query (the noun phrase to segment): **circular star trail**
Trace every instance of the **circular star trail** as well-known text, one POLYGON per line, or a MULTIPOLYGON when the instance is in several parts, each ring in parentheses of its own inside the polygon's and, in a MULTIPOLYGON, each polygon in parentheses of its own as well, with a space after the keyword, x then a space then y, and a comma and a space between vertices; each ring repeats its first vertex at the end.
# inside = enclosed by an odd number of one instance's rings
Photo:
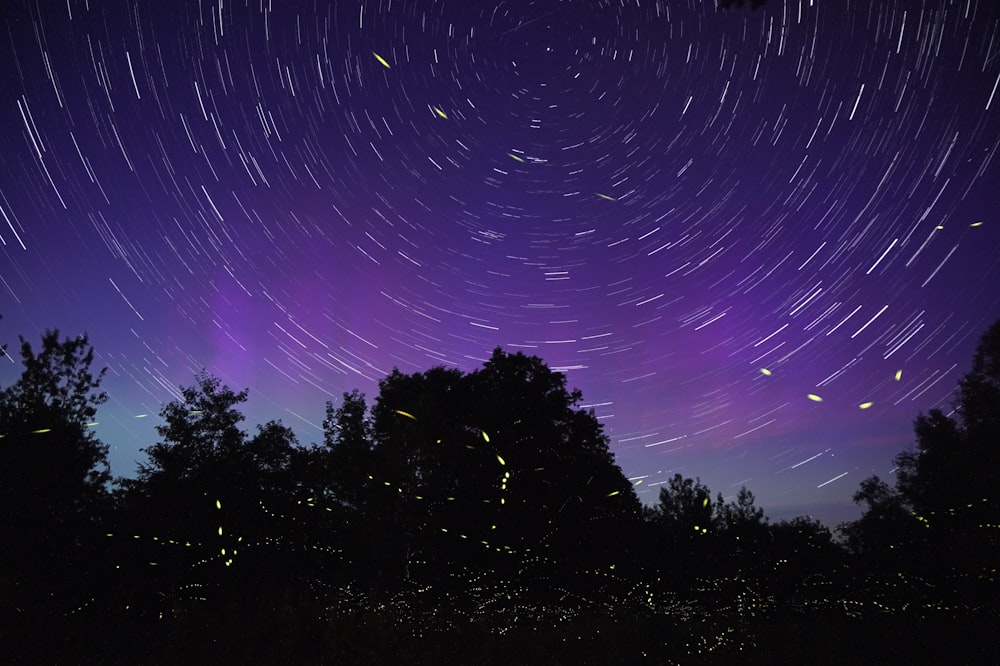
MULTIPOLYGON (((911 442, 911 421, 922 409, 945 407, 981 333, 1000 313, 996 154, 1000 140, 1000 7, 985 1, 844 3, 772 0, 759 9, 724 9, 693 0, 298 3, 187 0, 163 4, 18 2, 4 10, 0 154, 0 303, 5 343, 56 326, 69 335, 87 331, 109 373, 99 433, 111 446, 115 474, 131 474, 142 447, 153 443, 157 410, 203 367, 236 389, 250 388, 249 420, 283 419, 306 441, 318 438, 323 403, 357 387, 374 397, 377 381, 394 367, 413 373, 439 364, 473 370, 497 347, 538 355, 578 387, 605 427, 620 465, 648 502, 672 473, 696 476, 727 496, 745 483, 773 517, 808 512, 830 522, 850 517, 850 495, 866 475, 891 476, 891 457, 911 442)), ((7 362, 3 382, 17 375, 7 362)))

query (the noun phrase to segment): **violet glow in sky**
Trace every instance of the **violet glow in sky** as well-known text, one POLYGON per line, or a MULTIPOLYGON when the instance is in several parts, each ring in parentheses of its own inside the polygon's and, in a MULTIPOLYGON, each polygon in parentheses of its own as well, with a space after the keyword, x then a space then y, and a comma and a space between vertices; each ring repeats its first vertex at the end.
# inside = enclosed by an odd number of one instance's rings
MULTIPOLYGON (((1000 4, 985 0, 857 3, 771 0, 763 9, 720 11, 698 0, 325 2, 229 1, 19 3, 4 3, 0 89, 0 309, 3 341, 36 340, 45 327, 89 334, 108 373, 98 434, 111 445, 114 474, 132 474, 141 448, 154 442, 158 410, 203 367, 234 388, 250 388, 249 423, 281 418, 305 443, 319 440, 324 403, 355 387, 374 397, 377 381, 395 366, 410 373, 439 364, 473 370, 498 346, 539 356, 569 377, 604 424, 618 462, 647 502, 672 473, 696 476, 726 496, 746 484, 773 518, 809 513, 831 524, 855 515, 849 497, 870 473, 891 477, 891 457, 912 442, 912 421, 921 410, 947 405, 980 335, 1000 313, 1000 221, 997 217, 1000 131, 1000 4)), ((20 370, 5 360, 0 382, 7 385, 20 370)))

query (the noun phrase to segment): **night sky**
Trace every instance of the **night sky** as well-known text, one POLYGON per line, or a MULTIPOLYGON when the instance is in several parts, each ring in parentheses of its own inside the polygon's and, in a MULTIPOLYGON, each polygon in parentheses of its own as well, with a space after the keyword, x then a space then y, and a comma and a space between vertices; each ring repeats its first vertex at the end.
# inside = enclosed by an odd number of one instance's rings
MULTIPOLYGON (((892 478, 892 457, 913 442, 912 419, 934 406, 949 410, 955 383, 967 369, 978 338, 1000 314, 1000 164, 1000 5, 992 0, 848 2, 770 0, 763 8, 721 11, 701 0, 401 0, 373 2, 176 0, 169 2, 11 0, 0 11, 0 340, 11 344, 55 326, 69 336, 87 332, 108 372, 97 432, 111 447, 112 473, 129 476, 156 435, 157 414, 202 367, 236 389, 250 388, 247 425, 280 418, 306 443, 320 441, 324 403, 356 387, 374 398, 378 381, 395 367, 408 374, 441 365, 472 371, 497 347, 539 356, 566 375, 605 426, 618 462, 646 502, 673 473, 696 477, 728 497, 745 483, 773 519, 809 513, 832 526, 857 514, 849 499, 864 477, 892 478)), ((20 366, 3 360, 0 384, 13 382, 20 366)))

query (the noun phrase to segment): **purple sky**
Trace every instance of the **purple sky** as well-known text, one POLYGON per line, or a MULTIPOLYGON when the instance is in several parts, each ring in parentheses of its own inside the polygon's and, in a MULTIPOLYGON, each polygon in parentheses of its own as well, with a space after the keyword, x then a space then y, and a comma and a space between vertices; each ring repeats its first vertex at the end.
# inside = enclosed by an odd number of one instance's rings
MULTIPOLYGON (((69 335, 87 331, 109 371, 98 433, 110 446, 114 474, 130 474, 155 435, 158 410, 202 367, 252 394, 245 411, 251 424, 279 417, 306 443, 319 440, 324 402, 356 387, 374 397, 377 381, 395 366, 408 373, 443 364, 471 371, 497 346, 536 355, 568 375, 605 426, 618 462, 646 501, 677 471, 729 496, 745 483, 773 518, 809 513, 832 525, 856 515, 849 496, 872 472, 890 478, 892 457, 912 442, 912 421, 922 409, 947 406, 979 336, 1000 313, 1000 222, 997 218, 1000 128, 1000 4, 985 0, 856 3, 771 0, 763 9, 722 11, 696 0, 430 2, 426 0, 364 3, 218 1, 18 3, 0 9, 0 315, 3 342, 56 326, 69 335)), ((5 361, 0 382, 9 384, 19 368, 5 361)))

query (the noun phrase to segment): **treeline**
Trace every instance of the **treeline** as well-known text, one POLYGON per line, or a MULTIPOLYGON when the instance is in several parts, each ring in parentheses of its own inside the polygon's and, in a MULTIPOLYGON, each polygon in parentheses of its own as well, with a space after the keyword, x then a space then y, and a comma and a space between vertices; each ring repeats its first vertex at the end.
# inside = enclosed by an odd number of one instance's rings
POLYGON ((322 442, 302 446, 290 428, 275 420, 247 433, 239 407, 247 398, 204 373, 161 410, 157 438, 133 478, 111 478, 106 447, 92 431, 97 409, 106 400, 87 337, 65 338, 48 331, 38 351, 21 339, 22 376, 0 395, 0 652, 18 663, 633 663, 642 658, 658 663, 850 663, 891 660, 1000 661, 1000 650, 989 629, 996 622, 1000 435, 1000 321, 983 336, 950 416, 934 410, 916 421, 917 447, 900 455, 894 487, 875 477, 862 483, 855 499, 866 508, 860 520, 839 527, 841 539, 807 516, 770 524, 746 487, 728 502, 695 479, 673 476, 652 506, 643 506, 609 450, 609 441, 593 413, 578 408, 583 396, 537 358, 497 350, 481 368, 469 373, 439 367, 407 376, 396 370, 382 381, 372 406, 356 390, 326 407, 322 442))

